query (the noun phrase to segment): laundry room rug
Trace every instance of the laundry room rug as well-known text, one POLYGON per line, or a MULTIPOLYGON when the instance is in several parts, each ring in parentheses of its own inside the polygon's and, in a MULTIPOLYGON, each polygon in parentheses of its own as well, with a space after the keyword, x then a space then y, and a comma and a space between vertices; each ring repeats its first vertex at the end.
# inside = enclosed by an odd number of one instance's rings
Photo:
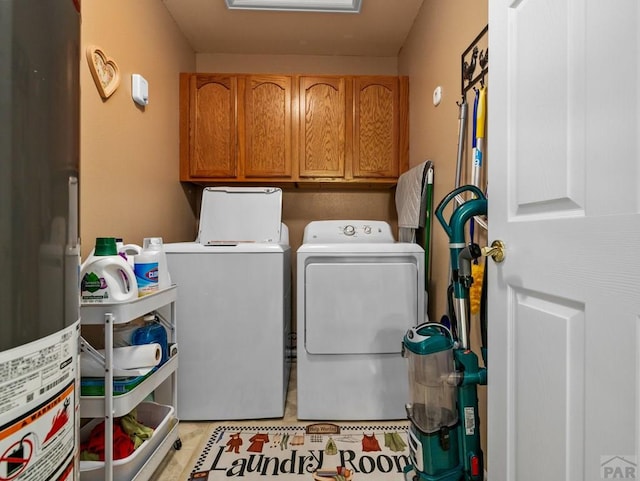
POLYGON ((403 469, 409 462, 409 452, 407 440, 408 422, 395 425, 349 425, 322 423, 272 426, 220 425, 214 429, 191 471, 189 481, 217 481, 237 478, 249 481, 263 480, 274 476, 281 480, 331 480, 333 474, 342 474, 345 479, 355 481, 382 481, 403 480, 403 469))

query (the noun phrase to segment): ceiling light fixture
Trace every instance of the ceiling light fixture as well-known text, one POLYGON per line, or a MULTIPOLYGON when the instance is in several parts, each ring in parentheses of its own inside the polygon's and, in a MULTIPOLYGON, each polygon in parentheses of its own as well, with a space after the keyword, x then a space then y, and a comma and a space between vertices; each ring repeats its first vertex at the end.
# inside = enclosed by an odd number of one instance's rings
POLYGON ((355 13, 359 13, 362 0, 225 0, 229 9, 264 10, 289 11, 355 13))

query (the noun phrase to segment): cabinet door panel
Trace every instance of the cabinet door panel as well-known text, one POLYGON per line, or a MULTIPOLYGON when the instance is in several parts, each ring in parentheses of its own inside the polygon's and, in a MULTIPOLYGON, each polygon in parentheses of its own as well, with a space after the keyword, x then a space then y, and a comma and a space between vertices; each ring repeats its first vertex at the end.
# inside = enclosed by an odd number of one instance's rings
POLYGON ((190 120, 191 130, 191 147, 190 176, 195 177, 233 177, 237 176, 236 139, 236 100, 237 82, 235 78, 227 76, 204 76, 200 75, 191 77, 191 116, 190 120))
POLYGON ((353 177, 360 178, 398 177, 399 173, 398 151, 399 145, 398 127, 399 123, 399 100, 398 79, 394 77, 356 77, 354 83, 355 132, 353 168, 353 177))
POLYGON ((345 177, 345 159, 348 149, 347 143, 346 112, 346 96, 345 79, 338 77, 302 77, 300 83, 300 177, 345 177))
POLYGON ((246 155, 244 163, 244 177, 291 177, 292 137, 292 116, 291 112, 292 86, 291 76, 247 76, 245 99, 245 131, 240 133, 246 150, 246 155))

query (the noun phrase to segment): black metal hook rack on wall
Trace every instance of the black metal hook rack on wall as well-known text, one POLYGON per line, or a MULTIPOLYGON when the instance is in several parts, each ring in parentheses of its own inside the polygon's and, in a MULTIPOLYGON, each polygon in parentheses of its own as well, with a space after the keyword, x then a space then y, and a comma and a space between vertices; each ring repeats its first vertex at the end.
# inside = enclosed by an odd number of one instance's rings
POLYGON ((478 83, 484 84, 486 74, 488 73, 489 63, 489 50, 487 46, 481 50, 480 46, 487 43, 486 36, 488 32, 488 24, 484 28, 461 55, 461 93, 464 98, 466 93, 478 83), (478 67, 480 67, 479 73, 475 73, 478 67))

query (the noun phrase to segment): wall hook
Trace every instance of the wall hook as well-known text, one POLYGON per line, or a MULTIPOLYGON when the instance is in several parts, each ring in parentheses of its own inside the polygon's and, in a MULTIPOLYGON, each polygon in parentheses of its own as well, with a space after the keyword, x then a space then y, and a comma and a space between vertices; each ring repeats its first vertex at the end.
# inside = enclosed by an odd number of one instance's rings
POLYGON ((474 72, 476 68, 476 65, 479 52, 477 45, 473 50, 470 63, 464 62, 463 67, 463 77, 470 82, 473 77, 474 72))
POLYGON ((489 58, 489 50, 487 47, 487 49, 480 52, 479 57, 479 62, 481 69, 485 69, 488 64, 489 58))

